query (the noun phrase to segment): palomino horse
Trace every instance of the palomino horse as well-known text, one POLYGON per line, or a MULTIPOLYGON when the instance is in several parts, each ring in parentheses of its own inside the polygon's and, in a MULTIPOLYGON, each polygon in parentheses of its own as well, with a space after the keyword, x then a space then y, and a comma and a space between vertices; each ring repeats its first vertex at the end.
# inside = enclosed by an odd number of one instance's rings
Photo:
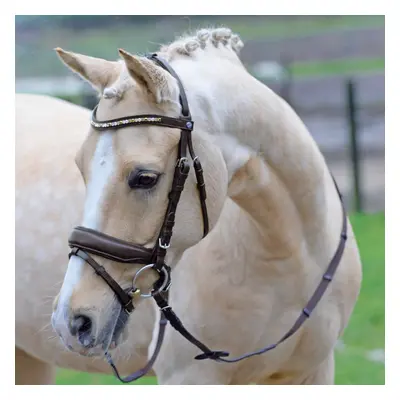
MULTIPOLYGON (((90 372, 111 373, 111 368, 100 358, 85 358, 67 350, 55 336, 49 322, 52 306, 52 299, 59 289, 65 270, 65 245, 69 232, 77 221, 77 212, 81 207, 84 197, 84 185, 74 162, 76 150, 84 139, 90 112, 86 109, 52 97, 16 93, 16 282, 16 384, 53 384, 56 366, 90 372), (31 178, 34 172, 34 179, 26 180, 28 173, 31 178), (53 127, 57 125, 56 134, 53 127)), ((135 338, 121 345, 117 351, 126 356, 118 359, 118 366, 125 373, 141 368, 145 363, 154 322, 153 308, 145 301, 132 317, 130 323, 135 331, 135 338)))
MULTIPOLYGON (((71 257, 52 320, 55 330, 70 349, 82 354, 103 355, 113 342, 117 348, 126 329, 119 321, 124 311, 132 312, 131 294, 135 306, 142 303, 140 295, 153 285, 153 297, 172 321, 172 308, 191 334, 211 349, 230 352, 230 356, 205 350, 198 360, 199 350, 169 326, 154 369, 161 384, 243 384, 253 382, 267 384, 331 384, 334 380, 334 346, 350 317, 360 289, 361 266, 356 242, 350 226, 346 226, 340 198, 322 155, 306 128, 289 105, 248 73, 237 56, 242 41, 228 29, 200 30, 195 36, 179 39, 149 58, 134 56, 120 49, 121 62, 112 62, 58 49, 58 54, 65 64, 93 85, 102 94, 89 133, 78 153, 77 162, 87 188, 82 228, 75 229, 70 239, 71 257), (289 331, 299 314, 311 317, 289 338, 268 352, 233 363, 215 362, 258 350, 278 341, 289 331), (203 165, 207 195, 208 219, 204 208, 202 191, 196 189, 196 177, 202 188, 202 179, 191 170, 183 187, 182 176, 187 173, 186 146, 195 163, 200 159, 203 165), (306 306, 323 278, 328 288, 312 314, 306 306), (169 285, 168 265, 172 268, 172 285, 169 291, 169 305, 162 298, 169 285), (193 127, 185 98, 185 92, 194 122, 193 146, 189 143, 193 127), (210 228, 208 235, 202 238, 206 220, 210 228), (333 279, 329 267, 338 266, 333 279), (144 270, 143 265, 148 259, 152 268, 144 270)), ((134 340, 135 333, 128 330, 127 340, 134 340)))
MULTIPOLYGON (((35 95, 16 94, 16 298, 15 330, 16 334, 16 384, 53 384, 56 366, 90 372, 112 373, 106 362, 101 359, 90 359, 66 350, 54 333, 50 323, 50 317, 52 310, 52 300, 59 290, 65 273, 67 244, 67 239, 81 209, 84 198, 84 186, 79 172, 74 163, 75 154, 85 136, 90 115, 89 110, 51 97, 35 95)), ((126 373, 144 366, 147 360, 147 351, 151 338, 155 315, 151 305, 145 302, 135 311, 129 324, 135 332, 127 343, 121 346, 119 363, 126 373)))

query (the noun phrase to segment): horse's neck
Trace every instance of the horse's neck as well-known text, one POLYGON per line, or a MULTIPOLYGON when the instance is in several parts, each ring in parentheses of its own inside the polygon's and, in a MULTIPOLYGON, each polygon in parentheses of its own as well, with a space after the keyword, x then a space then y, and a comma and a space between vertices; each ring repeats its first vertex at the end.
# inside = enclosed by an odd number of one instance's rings
POLYGON ((187 89, 195 123, 213 134, 223 133, 235 136, 243 143, 260 152, 267 164, 279 178, 295 205, 304 224, 305 234, 315 236, 318 242, 318 231, 326 228, 328 209, 332 206, 327 198, 332 189, 329 173, 324 160, 319 150, 304 124, 287 103, 245 71, 243 67, 222 60, 218 63, 209 63, 208 69, 206 63, 187 62, 176 65, 187 89))

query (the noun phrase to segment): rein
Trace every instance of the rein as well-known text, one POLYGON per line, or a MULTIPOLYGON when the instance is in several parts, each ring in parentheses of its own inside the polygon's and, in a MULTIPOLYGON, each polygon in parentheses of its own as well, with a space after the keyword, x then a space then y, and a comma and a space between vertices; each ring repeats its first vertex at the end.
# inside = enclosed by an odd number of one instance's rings
POLYGON ((110 288, 115 294, 125 312, 130 315, 134 309, 133 299, 137 296, 154 298, 160 310, 160 316, 158 337, 153 354, 144 368, 125 378, 121 377, 109 353, 104 354, 115 375, 121 382, 128 383, 139 379, 150 371, 160 351, 166 328, 168 322, 186 339, 203 352, 194 358, 198 360, 210 359, 218 362, 233 363, 256 355, 260 355, 273 349, 293 335, 311 315, 332 280, 343 254, 347 237, 347 218, 341 194, 335 181, 334 182, 342 205, 343 221, 339 244, 320 283, 290 330, 277 342, 261 349, 235 358, 228 359, 229 353, 224 351, 214 351, 194 337, 185 327, 168 303, 168 293, 171 283, 171 268, 165 264, 165 258, 173 232, 176 211, 190 168, 187 153, 189 153, 192 160, 197 182, 200 203, 203 219, 203 238, 208 234, 209 224, 206 203, 206 192, 201 163, 194 151, 191 136, 193 125, 186 95, 180 79, 168 63, 156 54, 146 56, 172 75, 177 81, 180 91, 181 115, 177 118, 158 115, 138 115, 103 121, 97 119, 97 105, 93 110, 91 124, 93 128, 100 131, 115 130, 126 127, 146 124, 180 129, 181 133, 178 150, 178 155, 171 189, 168 195, 168 204, 164 220, 154 247, 150 248, 130 243, 91 229, 79 226, 74 229, 69 239, 70 252, 69 257, 78 256, 92 267, 94 271, 110 288), (145 265, 135 273, 131 288, 123 289, 90 254, 121 263, 145 265), (140 273, 151 268, 160 275, 149 294, 142 294, 135 284, 137 278, 140 273))
POLYGON ((195 357, 196 360, 212 359, 218 362, 229 363, 234 363, 251 357, 256 355, 260 355, 272 350, 292 336, 303 324, 311 315, 313 311, 321 299, 333 278, 342 257, 347 239, 347 218, 342 197, 335 180, 333 179, 337 191, 339 196, 342 208, 342 226, 339 244, 318 286, 295 322, 286 334, 278 341, 261 349, 243 355, 236 358, 227 359, 230 353, 223 351, 214 351, 210 349, 188 332, 167 302, 163 297, 158 294, 154 294, 154 299, 159 307, 163 312, 166 319, 170 322, 171 326, 189 341, 203 352, 195 357))

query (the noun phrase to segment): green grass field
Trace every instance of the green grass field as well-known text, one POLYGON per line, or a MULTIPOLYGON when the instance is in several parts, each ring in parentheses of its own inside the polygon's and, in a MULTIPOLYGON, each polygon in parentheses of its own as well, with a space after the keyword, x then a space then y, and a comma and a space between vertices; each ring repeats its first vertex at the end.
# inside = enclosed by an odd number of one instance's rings
MULTIPOLYGON (((368 358, 371 351, 383 352, 385 346, 384 337, 385 313, 384 303, 385 299, 385 217, 384 213, 370 215, 353 215, 351 219, 360 250, 363 266, 363 282, 360 296, 349 324, 342 338, 343 343, 338 348, 336 352, 336 384, 381 385, 385 383, 384 364, 381 360, 375 361, 368 358)), ((89 385, 102 384, 109 385, 120 384, 113 376, 93 375, 74 371, 60 370, 57 377, 57 384, 66 385, 89 385)), ((155 378, 149 378, 145 377, 136 384, 149 385, 156 384, 155 378)))

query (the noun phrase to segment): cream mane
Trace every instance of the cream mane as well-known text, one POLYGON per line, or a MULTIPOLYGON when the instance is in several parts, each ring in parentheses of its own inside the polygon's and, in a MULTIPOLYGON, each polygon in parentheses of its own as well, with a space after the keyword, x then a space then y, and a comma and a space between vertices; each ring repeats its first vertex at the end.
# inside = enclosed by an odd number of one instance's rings
POLYGON ((192 35, 188 35, 181 37, 170 44, 161 47, 160 51, 168 61, 171 61, 178 56, 193 56, 196 52, 198 50, 208 51, 210 48, 214 48, 228 50, 232 53, 232 57, 238 57, 243 46, 243 42, 237 34, 232 33, 231 29, 223 27, 220 28, 200 29, 192 35))
MULTIPOLYGON (((234 34, 229 28, 221 27, 217 28, 201 29, 192 34, 185 35, 175 40, 170 44, 161 46, 159 53, 163 58, 170 62, 175 60, 180 57, 190 57, 193 59, 201 54, 222 57, 229 59, 235 63, 241 63, 239 58, 240 52, 244 45, 238 34, 234 34)), ((117 61, 120 65, 121 70, 119 78, 110 86, 104 89, 102 96, 107 99, 118 98, 122 98, 123 94, 130 88, 136 85, 135 81, 131 77, 125 65, 122 61, 117 61)))

